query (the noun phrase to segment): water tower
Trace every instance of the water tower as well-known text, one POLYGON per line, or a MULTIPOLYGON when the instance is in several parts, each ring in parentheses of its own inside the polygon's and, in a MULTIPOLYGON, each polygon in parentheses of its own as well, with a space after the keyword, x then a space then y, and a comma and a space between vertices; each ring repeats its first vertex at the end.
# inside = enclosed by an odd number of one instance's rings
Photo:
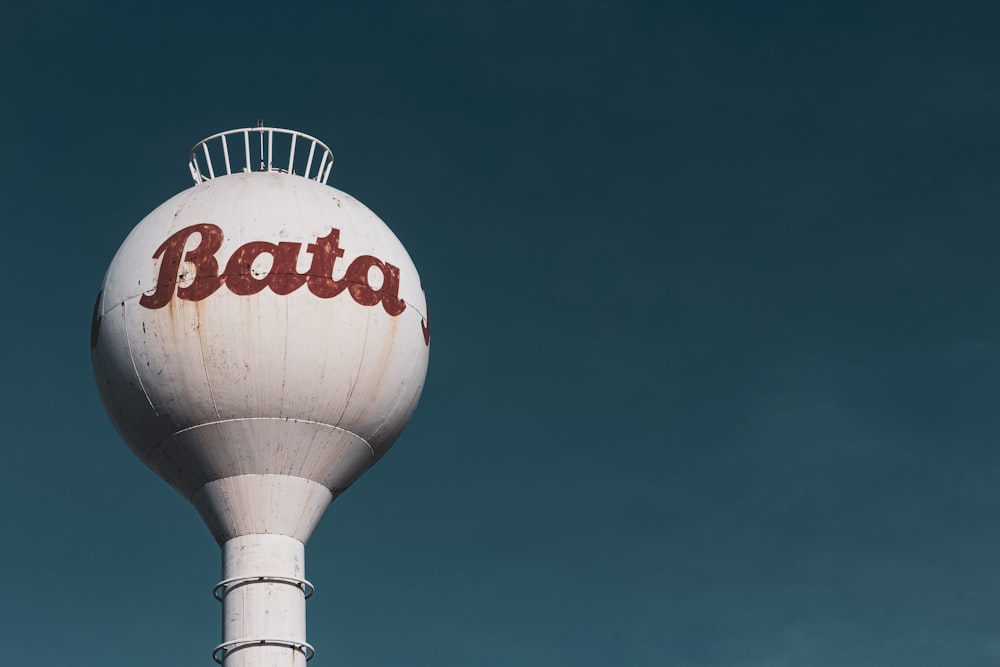
POLYGON ((416 269, 401 243, 378 217, 353 197, 327 185, 334 156, 321 141, 299 132, 262 126, 219 133, 195 145, 187 160, 195 185, 164 202, 133 228, 110 264, 95 309, 92 336, 93 366, 102 400, 117 430, 135 454, 193 504, 223 550, 222 580, 214 590, 223 607, 223 637, 212 656, 226 667, 302 667, 315 651, 306 641, 305 600, 313 591, 304 574, 304 545, 329 503, 386 453, 408 421, 421 393, 428 361, 429 335, 426 301, 416 269))

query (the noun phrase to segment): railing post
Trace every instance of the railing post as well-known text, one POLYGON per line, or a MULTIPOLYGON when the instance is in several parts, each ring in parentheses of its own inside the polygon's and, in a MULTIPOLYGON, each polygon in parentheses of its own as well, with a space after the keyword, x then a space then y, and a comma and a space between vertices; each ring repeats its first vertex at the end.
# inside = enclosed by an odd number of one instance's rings
POLYGON ((268 172, 273 170, 273 130, 268 130, 268 144, 267 167, 268 172))
POLYGON ((202 144, 209 172, 209 178, 214 180, 215 176, 214 171, 208 147, 207 142, 202 144))
POLYGON ((314 140, 311 145, 308 157, 307 163, 303 177, 308 178, 310 171, 316 145, 317 142, 314 140))
POLYGON ((252 171, 252 168, 250 160, 249 133, 248 129, 243 131, 245 143, 245 171, 248 172, 252 171))
POLYGON ((225 133, 221 137, 224 155, 227 176, 231 174, 230 160, 229 155, 226 137, 225 133))

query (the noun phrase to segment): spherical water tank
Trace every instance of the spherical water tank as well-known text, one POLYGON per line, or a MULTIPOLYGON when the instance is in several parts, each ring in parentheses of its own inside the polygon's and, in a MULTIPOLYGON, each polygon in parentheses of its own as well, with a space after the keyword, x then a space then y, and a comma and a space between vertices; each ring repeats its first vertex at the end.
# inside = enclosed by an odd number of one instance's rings
MULTIPOLYGON (((429 344, 427 308, 419 276, 403 245, 374 213, 348 194, 326 185, 333 154, 318 140, 294 131, 260 127, 218 134, 198 144, 188 158, 195 185, 162 203, 134 228, 111 261, 95 309, 92 342, 93 368, 105 407, 123 439, 142 460, 194 504, 221 545, 242 539, 240 549, 287 538, 304 544, 327 505, 390 448, 409 419, 420 396, 427 367, 429 344)), ((230 637, 216 657, 237 665, 230 655, 240 638, 230 637)), ((285 579, 301 580, 301 567, 291 567, 285 579)))

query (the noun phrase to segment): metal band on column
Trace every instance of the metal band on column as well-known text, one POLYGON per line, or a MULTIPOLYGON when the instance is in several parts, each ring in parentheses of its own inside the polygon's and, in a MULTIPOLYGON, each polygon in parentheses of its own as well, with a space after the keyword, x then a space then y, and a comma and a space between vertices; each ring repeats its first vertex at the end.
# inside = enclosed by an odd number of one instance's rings
MULTIPOLYGON (((276 646, 290 648, 303 654, 308 662, 315 656, 315 648, 310 643, 278 638, 241 638, 224 642, 213 649, 212 656, 214 661, 221 665, 229 655, 242 649, 257 646, 276 646)), ((223 602, 227 594, 232 590, 241 586, 264 583, 274 583, 290 585, 300 589, 303 593, 305 599, 309 599, 314 593, 314 587, 308 580, 293 577, 266 575, 253 575, 226 579, 218 583, 213 589, 213 595, 219 602, 223 602)))
POLYGON ((229 578, 218 583, 213 590, 213 595, 218 601, 222 602, 229 591, 240 586, 257 583, 281 583, 291 585, 299 588, 303 591, 305 599, 309 599, 314 593, 314 587, 308 580, 292 577, 264 575, 249 576, 229 578))
POLYGON ((304 654, 307 661, 313 659, 316 650, 308 643, 275 638, 258 638, 252 639, 248 638, 228 641, 217 646, 213 651, 212 657, 215 662, 221 665, 230 654, 244 648, 260 646, 277 646, 291 648, 304 654))

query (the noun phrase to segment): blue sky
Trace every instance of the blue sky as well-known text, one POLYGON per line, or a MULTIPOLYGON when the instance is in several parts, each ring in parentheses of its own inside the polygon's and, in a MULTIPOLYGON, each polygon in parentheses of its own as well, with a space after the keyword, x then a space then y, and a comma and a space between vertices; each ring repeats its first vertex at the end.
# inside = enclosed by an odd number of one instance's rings
POLYGON ((982 666, 1000 657, 1000 544, 998 518, 1000 331, 997 303, 1000 124, 998 13, 989 3, 696 2, 188 3, 156 11, 133 3, 54 3, 5 9, 0 25, 0 176, 7 269, 0 397, 5 426, 0 513, 6 530, 0 551, 0 633, 7 661, 156 667, 206 663, 219 638, 220 610, 209 592, 219 577, 219 550, 187 502, 132 457, 103 413, 92 379, 88 342, 92 305, 106 266, 129 230, 158 204, 188 186, 186 151, 204 136, 263 120, 320 137, 337 155, 330 184, 363 200, 398 234, 420 270, 434 317, 429 380, 413 421, 393 450, 332 506, 307 547, 307 573, 318 589, 307 609, 316 665, 813 667, 982 666))

